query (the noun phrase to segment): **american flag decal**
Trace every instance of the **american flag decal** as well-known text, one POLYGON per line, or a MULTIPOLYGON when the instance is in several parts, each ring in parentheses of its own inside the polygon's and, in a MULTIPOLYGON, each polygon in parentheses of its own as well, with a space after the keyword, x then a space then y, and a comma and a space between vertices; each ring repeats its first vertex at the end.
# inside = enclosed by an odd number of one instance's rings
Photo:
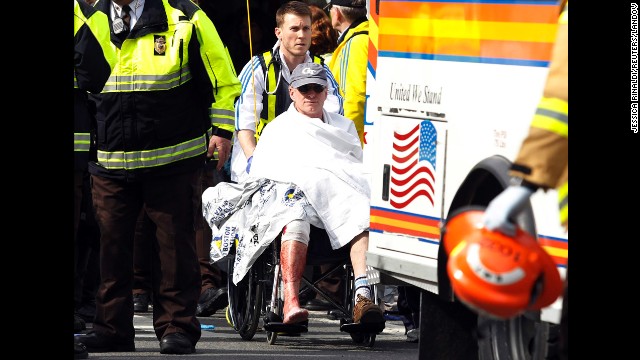
POLYGON ((421 196, 428 198, 432 206, 434 205, 433 197, 434 195, 437 133, 432 122, 425 120, 405 134, 394 131, 392 162, 390 174, 390 204, 394 207, 400 209, 404 208, 421 196))

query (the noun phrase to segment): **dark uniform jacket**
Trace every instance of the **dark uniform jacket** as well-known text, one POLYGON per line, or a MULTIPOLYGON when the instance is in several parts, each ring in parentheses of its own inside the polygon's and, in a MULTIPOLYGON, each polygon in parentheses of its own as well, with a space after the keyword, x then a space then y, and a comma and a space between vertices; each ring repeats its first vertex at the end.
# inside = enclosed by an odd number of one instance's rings
MULTIPOLYGON (((89 173, 111 178, 133 180, 153 176, 191 171, 204 164, 210 133, 231 139, 234 121, 233 102, 240 93, 240 85, 227 52, 212 22, 199 7, 189 0, 145 0, 142 14, 124 41, 112 32, 111 41, 118 56, 118 62, 101 94, 89 96, 97 108, 97 161, 90 163, 89 173)), ((100 0, 94 6, 108 15, 112 6, 111 0, 100 0)))
MULTIPOLYGON (((102 90, 116 61, 115 52, 111 47, 109 37, 109 24, 106 15, 97 11, 82 0, 74 0, 74 166, 75 171, 83 171, 87 169, 87 165, 90 158, 91 129, 94 122, 93 115, 88 106, 87 92, 98 93, 102 90)), ((95 157, 95 149, 92 150, 95 157)))

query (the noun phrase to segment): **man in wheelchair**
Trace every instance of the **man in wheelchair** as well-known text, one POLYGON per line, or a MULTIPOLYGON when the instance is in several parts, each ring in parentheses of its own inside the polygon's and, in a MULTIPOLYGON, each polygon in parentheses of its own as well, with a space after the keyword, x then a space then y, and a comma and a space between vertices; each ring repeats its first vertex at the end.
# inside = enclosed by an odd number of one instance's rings
POLYGON ((369 324, 384 328, 383 311, 371 301, 372 296, 366 276, 365 252, 368 246, 370 190, 362 162, 362 148, 353 122, 344 116, 324 111, 323 104, 327 97, 327 78, 323 66, 313 63, 302 63, 293 70, 289 92, 293 102, 287 111, 275 118, 264 130, 254 152, 247 165, 248 179, 241 184, 221 183, 203 192, 203 213, 213 230, 214 238, 211 253, 213 262, 225 257, 236 240, 237 245, 233 276, 233 282, 237 284, 244 276, 253 263, 277 236, 281 234, 280 263, 282 272, 284 299, 283 324, 302 323, 308 321, 308 311, 300 307, 298 296, 305 265, 311 225, 325 229, 334 250, 348 245, 355 279, 353 318, 355 324, 369 324))

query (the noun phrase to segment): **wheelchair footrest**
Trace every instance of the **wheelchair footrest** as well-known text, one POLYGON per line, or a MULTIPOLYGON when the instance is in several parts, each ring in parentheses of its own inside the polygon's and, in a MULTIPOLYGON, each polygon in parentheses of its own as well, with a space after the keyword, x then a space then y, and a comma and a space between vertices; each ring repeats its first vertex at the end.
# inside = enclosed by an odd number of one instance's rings
POLYGON ((360 324, 352 323, 345 323, 340 326, 340 331, 350 333, 368 333, 370 334, 375 333, 379 333, 383 331, 385 327, 385 323, 358 323, 360 324))
POLYGON ((280 322, 273 322, 265 323, 263 327, 265 331, 280 333, 285 334, 295 334, 304 333, 308 332, 308 321, 303 322, 291 324, 287 324, 280 322))

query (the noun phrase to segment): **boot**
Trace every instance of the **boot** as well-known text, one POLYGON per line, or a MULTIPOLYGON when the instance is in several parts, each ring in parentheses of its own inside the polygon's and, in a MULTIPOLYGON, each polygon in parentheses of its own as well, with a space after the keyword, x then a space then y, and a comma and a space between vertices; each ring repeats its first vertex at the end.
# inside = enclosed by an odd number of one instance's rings
POLYGON ((306 263, 307 246, 299 241, 289 240, 281 243, 280 261, 282 273, 284 296, 284 319, 282 323, 289 324, 302 322, 308 320, 308 311, 300 307, 299 298, 300 281, 303 275, 306 263))

